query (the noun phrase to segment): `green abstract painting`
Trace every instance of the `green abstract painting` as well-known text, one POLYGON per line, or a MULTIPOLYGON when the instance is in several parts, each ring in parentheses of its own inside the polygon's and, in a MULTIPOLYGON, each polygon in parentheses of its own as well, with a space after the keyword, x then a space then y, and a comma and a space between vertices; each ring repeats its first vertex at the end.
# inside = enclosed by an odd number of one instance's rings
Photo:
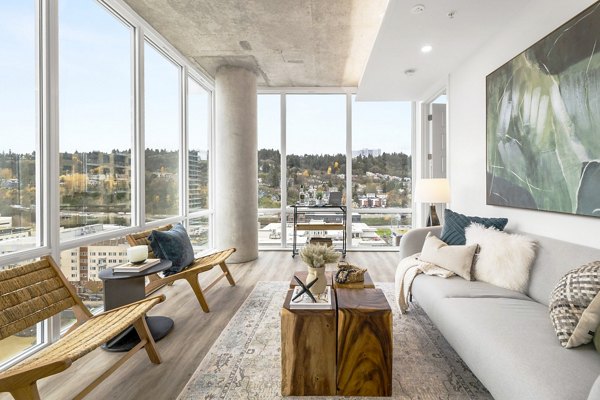
POLYGON ((487 98, 487 204, 584 215, 600 217, 600 1, 596 3, 487 76, 486 84, 487 98))

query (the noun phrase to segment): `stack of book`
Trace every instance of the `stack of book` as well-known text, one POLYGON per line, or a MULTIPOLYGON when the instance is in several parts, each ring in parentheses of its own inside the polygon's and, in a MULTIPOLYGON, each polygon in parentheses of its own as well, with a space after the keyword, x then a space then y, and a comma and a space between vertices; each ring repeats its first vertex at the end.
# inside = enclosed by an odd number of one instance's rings
POLYGON ((113 273, 138 273, 143 271, 159 263, 161 259, 147 259, 141 263, 128 263, 117 266, 113 268, 113 273))
MULTIPOLYGON (((325 310, 332 309, 332 299, 331 297, 333 294, 331 290, 331 286, 327 286, 325 292, 319 295, 313 295, 318 302, 314 303, 310 296, 306 294, 304 294, 293 301, 290 301, 290 309, 304 309, 321 310, 325 310)), ((293 291, 292 295, 292 299, 303 289, 299 286, 296 286, 293 291)))

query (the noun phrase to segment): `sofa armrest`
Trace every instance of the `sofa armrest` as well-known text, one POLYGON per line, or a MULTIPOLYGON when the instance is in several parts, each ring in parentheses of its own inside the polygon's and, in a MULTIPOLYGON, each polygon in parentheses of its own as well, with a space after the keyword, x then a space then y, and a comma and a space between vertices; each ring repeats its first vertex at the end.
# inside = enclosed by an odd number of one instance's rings
POLYGON ((442 227, 440 226, 432 226, 434 227, 419 228, 415 228, 410 230, 402 236, 400 243, 400 259, 404 259, 404 258, 414 254, 420 252, 423 246, 424 241, 426 237, 429 232, 439 237, 441 235, 442 227))
POLYGON ((588 400, 596 400, 600 399, 600 375, 595 381, 590 391, 589 395, 588 400))

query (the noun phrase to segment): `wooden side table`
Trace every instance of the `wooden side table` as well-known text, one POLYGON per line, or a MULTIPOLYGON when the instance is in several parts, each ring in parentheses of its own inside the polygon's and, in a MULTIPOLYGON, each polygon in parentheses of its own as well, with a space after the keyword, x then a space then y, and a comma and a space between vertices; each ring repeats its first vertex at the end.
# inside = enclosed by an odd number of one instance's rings
POLYGON ((336 289, 338 313, 337 330, 337 381, 338 395, 347 396, 392 396, 392 312, 383 292, 379 289, 366 288, 361 290, 351 289, 336 289))
POLYGON ((283 396, 305 396, 309 395, 330 396, 336 395, 336 316, 335 295, 333 299, 333 308, 329 310, 291 310, 289 306, 293 290, 289 290, 281 312, 281 345, 282 379, 281 388, 283 396))

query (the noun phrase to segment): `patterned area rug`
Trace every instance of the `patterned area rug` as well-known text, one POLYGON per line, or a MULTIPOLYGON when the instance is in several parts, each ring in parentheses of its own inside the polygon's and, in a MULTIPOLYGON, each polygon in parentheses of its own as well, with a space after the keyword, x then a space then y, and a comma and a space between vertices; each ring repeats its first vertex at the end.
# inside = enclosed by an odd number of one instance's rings
MULTIPOLYGON (((249 399, 258 400, 282 399, 280 391, 280 311, 288 286, 288 282, 259 282, 212 347, 180 395, 177 399, 249 399)), ((492 399, 492 397, 445 340, 420 307, 414 304, 409 314, 401 317, 394 296, 393 283, 382 283, 376 285, 383 290, 393 310, 394 359, 393 357, 393 399, 492 399)), ((285 399, 321 399, 324 397, 285 397, 285 399)))

